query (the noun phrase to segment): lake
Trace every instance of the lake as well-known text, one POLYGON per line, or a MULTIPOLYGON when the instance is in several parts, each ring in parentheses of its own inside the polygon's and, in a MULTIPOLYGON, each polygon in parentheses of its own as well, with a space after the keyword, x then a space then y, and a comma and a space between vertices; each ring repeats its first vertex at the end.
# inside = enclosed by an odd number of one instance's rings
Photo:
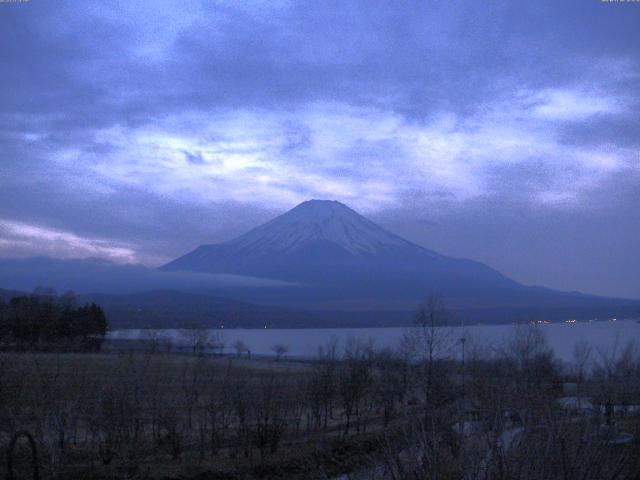
MULTIPOLYGON (((350 337, 366 340, 372 339, 378 348, 397 347, 408 328, 338 328, 316 329, 228 329, 211 331, 222 335, 227 346, 226 351, 231 352, 231 345, 239 340, 245 343, 254 355, 273 355, 272 347, 277 344, 289 346, 287 356, 301 358, 311 358, 316 356, 320 345, 326 345, 334 336, 338 343, 338 352, 343 348, 350 337)), ((616 321, 597 321, 573 323, 561 323, 539 324, 534 326, 543 332, 556 357, 566 362, 571 362, 574 347, 577 342, 586 341, 591 345, 595 356, 621 349, 631 340, 640 340, 640 323, 636 320, 620 320, 616 321)), ((464 327, 447 327, 449 335, 453 343, 463 337, 467 339, 466 347, 469 352, 475 347, 486 349, 499 349, 514 333, 516 325, 475 325, 464 327)), ((155 334, 158 338, 170 337, 176 346, 185 345, 187 341, 183 330, 147 330, 128 329, 109 332, 108 340, 125 340, 148 339, 155 334)))

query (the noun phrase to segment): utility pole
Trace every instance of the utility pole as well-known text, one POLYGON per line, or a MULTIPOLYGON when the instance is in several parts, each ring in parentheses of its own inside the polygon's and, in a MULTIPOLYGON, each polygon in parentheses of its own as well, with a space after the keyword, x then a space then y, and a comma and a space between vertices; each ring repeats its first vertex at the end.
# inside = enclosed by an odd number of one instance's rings
MULTIPOLYGON (((464 427, 466 419, 466 396, 465 387, 466 389, 465 380, 465 348, 466 338, 463 330, 462 330, 460 339, 461 349, 461 385, 462 389, 461 394, 461 417, 459 425, 460 442, 462 446, 464 435, 464 427)), ((464 325, 461 321, 461 328, 464 329, 464 325)))
POLYGON ((463 335, 460 340, 461 344, 462 356, 462 396, 464 402, 465 396, 465 347, 466 339, 463 335))

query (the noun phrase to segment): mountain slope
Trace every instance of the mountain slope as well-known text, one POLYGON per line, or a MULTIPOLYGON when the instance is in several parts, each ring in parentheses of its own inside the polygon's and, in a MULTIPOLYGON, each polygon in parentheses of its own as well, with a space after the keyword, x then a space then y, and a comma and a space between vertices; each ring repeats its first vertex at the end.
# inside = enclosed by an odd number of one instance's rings
POLYGON ((305 253, 309 246, 324 244, 330 244, 335 252, 340 251, 346 256, 362 257, 410 251, 435 258, 444 258, 439 255, 409 242, 383 229, 346 206, 336 201, 311 200, 303 203, 286 213, 225 244, 239 254, 255 257, 270 255, 286 255, 301 252, 305 253))
POLYGON ((259 260, 274 256, 289 257, 305 257, 309 259, 327 259, 340 260, 360 258, 385 257, 399 259, 417 255, 435 260, 447 258, 410 242, 380 227, 339 202, 322 200, 311 200, 301 204, 282 215, 226 243, 211 245, 204 245, 192 252, 166 265, 161 269, 168 270, 184 269, 189 270, 210 271, 225 256, 255 260, 259 260))
POLYGON ((113 328, 186 328, 203 327, 210 328, 221 327, 232 328, 236 327, 253 328, 292 326, 303 326, 311 321, 311 317, 303 312, 291 311, 287 309, 259 305, 213 296, 175 291, 152 291, 121 295, 97 294, 79 295, 78 303, 93 301, 102 306, 113 328))
POLYGON ((447 297, 476 302, 478 298, 518 296, 527 293, 527 289, 483 264, 469 260, 449 258, 417 245, 383 229, 342 204, 334 201, 311 200, 303 203, 271 221, 237 238, 222 244, 204 245, 162 267, 164 271, 184 270, 189 271, 242 274, 300 283, 314 288, 311 292, 298 290, 297 296, 316 296, 318 301, 353 298, 422 299, 430 293, 439 293, 447 297))
POLYGON ((436 287, 444 293, 480 293, 490 285, 494 288, 517 288, 518 285, 495 271, 477 262, 448 258, 403 239, 383 229, 339 202, 312 200, 301 204, 273 220, 223 244, 201 246, 194 251, 162 267, 163 271, 178 270, 240 274, 306 283, 314 286, 337 287, 350 278, 350 290, 361 293, 376 293, 382 289, 389 293, 403 289, 423 294, 426 289, 436 287))

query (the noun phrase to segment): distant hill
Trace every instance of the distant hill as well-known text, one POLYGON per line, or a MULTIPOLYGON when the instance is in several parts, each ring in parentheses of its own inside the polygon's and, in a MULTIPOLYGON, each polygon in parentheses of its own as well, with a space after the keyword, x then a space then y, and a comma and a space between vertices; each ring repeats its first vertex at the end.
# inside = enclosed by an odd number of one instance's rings
MULTIPOLYGON (((77 296, 77 304, 95 302, 103 308, 112 329, 131 328, 237 328, 325 328, 379 326, 410 326, 415 316, 414 310, 343 310, 290 308, 257 304, 209 295, 163 290, 127 294, 82 294, 77 296)), ((596 317, 605 318, 612 315, 619 317, 634 316, 634 306, 577 306, 565 307, 538 307, 462 308, 449 306, 448 319, 450 323, 502 323, 539 318, 558 320, 569 318, 583 319, 596 317)), ((26 292, 0 289, 0 297, 6 301, 16 296, 30 294, 26 292)))
POLYGON ((93 301, 103 307, 114 328, 213 328, 220 327, 233 328, 237 327, 250 328, 297 326, 304 326, 310 319, 302 312, 292 312, 282 308, 254 305, 249 303, 211 296, 172 291, 152 291, 139 293, 120 295, 96 294, 81 295, 77 298, 79 302, 93 301))
MULTIPOLYGON (((344 326, 357 327, 372 325, 408 325, 412 317, 407 312, 381 313, 359 312, 355 314, 347 312, 316 312, 260 305, 212 296, 173 291, 150 291, 140 293, 119 295, 109 294, 81 294, 76 297, 76 304, 81 305, 94 302, 103 308, 112 329, 135 328, 277 328, 340 327, 344 326)), ((14 297, 29 295, 32 293, 0 289, 0 298, 7 301, 14 297)))

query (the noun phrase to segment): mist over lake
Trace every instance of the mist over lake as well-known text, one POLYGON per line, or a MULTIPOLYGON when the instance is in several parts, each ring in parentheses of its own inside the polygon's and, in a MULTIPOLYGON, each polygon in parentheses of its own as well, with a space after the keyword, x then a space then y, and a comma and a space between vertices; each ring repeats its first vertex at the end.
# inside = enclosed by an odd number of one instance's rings
MULTIPOLYGON (((372 339, 376 348, 397 348, 409 328, 395 327, 393 328, 338 328, 316 329, 215 329, 210 332, 222 334, 226 345, 225 352, 233 353, 232 344, 239 340, 245 343, 253 355, 273 355, 272 347, 277 344, 289 346, 288 357, 312 358, 317 355, 319 347, 327 344, 333 338, 337 339, 338 352, 342 350, 351 337, 366 341, 372 339)), ((595 359, 602 355, 609 355, 624 348, 630 341, 640 339, 640 323, 635 319, 611 321, 597 321, 578 323, 556 323, 536 325, 544 334, 556 357, 565 362, 572 362, 573 348, 578 342, 586 341, 591 345, 595 359)), ((450 332, 451 355, 460 356, 460 338, 467 338, 466 352, 473 352, 475 348, 490 352, 499 351, 514 333, 518 325, 476 325, 464 327, 446 327, 450 332)), ((160 338, 170 337, 177 347, 186 346, 185 330, 175 329, 151 330, 139 329, 113 330, 108 335, 107 340, 138 339, 149 339, 153 334, 160 338)))

